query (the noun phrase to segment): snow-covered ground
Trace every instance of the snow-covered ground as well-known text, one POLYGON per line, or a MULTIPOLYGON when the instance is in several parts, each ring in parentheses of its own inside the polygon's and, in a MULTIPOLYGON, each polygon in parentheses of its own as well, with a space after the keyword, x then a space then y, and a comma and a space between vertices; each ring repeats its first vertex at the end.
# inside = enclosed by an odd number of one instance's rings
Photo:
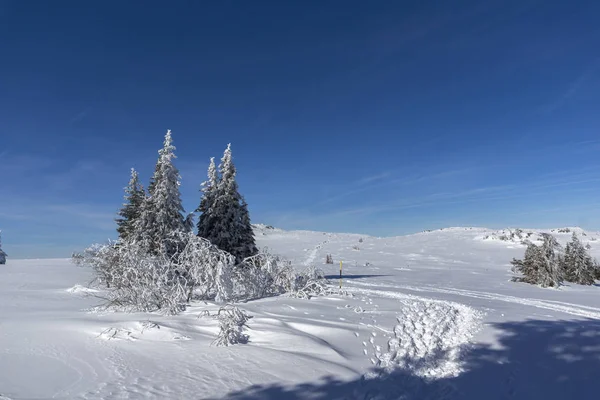
MULTIPOLYGON (((283 296, 245 303, 240 306, 254 317, 248 323, 249 344, 224 347, 210 346, 218 330, 218 322, 204 311, 214 314, 219 305, 198 303, 179 316, 97 312, 98 293, 87 288, 91 271, 73 266, 68 260, 10 260, 0 268, 0 399, 141 399, 145 398, 176 399, 224 398, 235 399, 364 399, 371 398, 392 399, 598 399, 600 376, 600 288, 567 284, 558 290, 510 282, 510 260, 523 254, 525 247, 514 230, 497 232, 481 228, 453 228, 394 238, 378 238, 361 235, 296 231, 290 232, 259 226, 256 231, 258 244, 290 258, 299 268, 313 264, 325 270, 337 289, 340 260, 343 264, 342 292, 305 301, 283 296), (327 253, 333 255, 334 265, 324 265, 327 253)), ((590 243, 592 256, 600 256, 600 234, 587 231, 582 243, 590 243)), ((534 241, 540 231, 523 229, 523 235, 534 241)), ((572 233, 554 231, 561 242, 567 241, 572 233)))

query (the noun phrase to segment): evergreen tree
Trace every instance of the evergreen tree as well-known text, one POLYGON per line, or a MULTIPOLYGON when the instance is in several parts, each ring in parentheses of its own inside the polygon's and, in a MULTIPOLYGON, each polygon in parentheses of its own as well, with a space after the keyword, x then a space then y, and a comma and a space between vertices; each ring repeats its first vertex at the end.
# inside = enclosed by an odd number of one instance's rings
POLYGON ((527 246, 523 260, 513 258, 511 264, 513 265, 512 269, 514 273, 521 274, 521 276, 513 278, 513 280, 534 284, 538 282, 538 273, 541 263, 541 248, 531 242, 527 242, 527 246))
POLYGON ((140 215, 135 226, 135 236, 145 244, 151 253, 161 253, 171 256, 177 252, 178 245, 172 241, 174 233, 187 231, 189 226, 189 219, 186 225, 186 219, 183 215, 184 211, 179 191, 180 181, 179 172, 172 162, 176 157, 174 153, 175 148, 172 144, 171 131, 167 130, 163 147, 159 152, 159 158, 151 182, 149 196, 142 205, 140 215))
POLYGON ((209 231, 206 237, 219 248, 232 254, 238 262, 257 253, 254 243, 254 236, 246 203, 238 190, 236 179, 236 170, 232 160, 231 149, 229 144, 219 166, 220 179, 216 188, 212 212, 209 212, 211 218, 214 218, 214 225, 209 227, 209 231))
POLYGON ((126 201, 118 214, 120 216, 116 220, 118 226, 117 229, 120 240, 127 240, 131 235, 134 229, 135 221, 139 218, 143 202, 145 201, 146 195, 143 187, 139 181, 138 173, 132 167, 131 172, 131 178, 128 185, 125 189, 125 199, 126 201))
POLYGON ((550 234, 542 233, 543 244, 539 246, 529 242, 523 260, 512 259, 513 272, 522 274, 522 276, 513 278, 513 280, 525 282, 533 284, 539 284, 544 287, 557 287, 563 282, 563 275, 561 269, 561 261, 559 252, 560 246, 554 237, 550 234))
POLYGON ((257 254, 258 250, 255 243, 254 233, 250 218, 248 209, 248 205, 243 196, 242 195, 241 212, 242 239, 241 248, 241 252, 249 256, 257 254))
POLYGON ((212 156, 208 169, 208 179, 202 183, 202 188, 201 190, 203 194, 198 209, 195 211, 201 213, 199 219, 197 226, 198 232, 197 231, 198 236, 209 239, 215 223, 213 212, 214 203, 218 184, 218 177, 214 159, 212 156))
POLYGON ((563 274, 561 269, 559 253, 556 252, 561 248, 559 244, 554 236, 543 232, 542 237, 544 241, 542 248, 542 262, 541 267, 539 270, 538 283, 543 287, 558 287, 563 281, 563 274))
POLYGON ((0 265, 2 265, 6 263, 6 259, 7 255, 2 249, 1 231, 0 229, 0 265))
POLYGON ((592 285, 595 280, 596 266, 593 260, 575 233, 573 232, 572 241, 566 245, 565 255, 562 264, 566 281, 586 285, 592 285))

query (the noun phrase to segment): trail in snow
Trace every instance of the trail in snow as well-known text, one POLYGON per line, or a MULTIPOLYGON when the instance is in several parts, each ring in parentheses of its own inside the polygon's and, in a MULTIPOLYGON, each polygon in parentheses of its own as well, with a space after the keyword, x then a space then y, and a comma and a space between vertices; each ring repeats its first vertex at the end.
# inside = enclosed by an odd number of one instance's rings
POLYGON ((310 251, 308 256, 304 262, 303 261, 304 266, 309 266, 313 264, 316 259, 317 256, 319 251, 323 246, 329 242, 329 240, 325 240, 317 245, 315 248, 310 251))
POLYGON ((544 309, 561 312, 577 316, 595 319, 600 319, 600 309, 592 307, 561 302, 549 300, 543 300, 523 298, 507 295, 483 292, 462 290, 463 289, 428 287, 424 288, 403 286, 402 289, 420 292, 434 292, 457 295, 461 296, 512 303, 520 304, 544 309))
MULTIPOLYGON (((392 288, 400 290, 406 290, 423 293, 431 292, 449 294, 487 300, 499 301, 530 306, 569 314, 587 318, 600 319, 600 309, 593 307, 582 305, 577 305, 569 303, 550 300, 544 300, 525 298, 494 293, 467 290, 451 288, 445 288, 429 286, 418 287, 401 285, 391 285, 382 283, 374 284, 355 281, 351 284, 359 286, 377 287, 392 288)), ((372 290, 370 291, 380 292, 385 296, 397 296, 402 297, 411 295, 397 292, 372 290)), ((369 291, 369 289, 363 289, 355 288, 364 291, 369 291)))

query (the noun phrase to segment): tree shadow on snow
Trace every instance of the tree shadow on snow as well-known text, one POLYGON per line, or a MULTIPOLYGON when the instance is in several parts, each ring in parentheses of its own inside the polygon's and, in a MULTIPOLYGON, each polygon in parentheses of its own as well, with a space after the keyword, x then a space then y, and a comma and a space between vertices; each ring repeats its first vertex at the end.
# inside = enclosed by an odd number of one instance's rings
MULTIPOLYGON (((499 346, 477 345, 464 352, 463 357, 465 371, 457 377, 434 380, 426 380, 399 368, 389 373, 373 370, 373 378, 363 378, 352 381, 343 381, 330 377, 318 382, 285 387, 281 385, 254 386, 228 394, 225 398, 232 400, 333 399, 387 399, 420 400, 462 399, 473 400, 518 399, 531 400, 598 399, 600 379, 600 320, 553 321, 529 320, 529 321, 493 324, 499 331, 499 346)), ((441 353, 436 357, 445 357, 441 353)))
MULTIPOLYGON (((358 279, 365 278, 380 277, 384 277, 389 276, 391 275, 373 274, 355 274, 357 275, 351 274, 347 274, 349 275, 343 275, 342 278, 345 279, 358 279)), ((334 279, 339 279, 339 274, 337 275, 326 275, 325 278, 329 280, 334 279)))

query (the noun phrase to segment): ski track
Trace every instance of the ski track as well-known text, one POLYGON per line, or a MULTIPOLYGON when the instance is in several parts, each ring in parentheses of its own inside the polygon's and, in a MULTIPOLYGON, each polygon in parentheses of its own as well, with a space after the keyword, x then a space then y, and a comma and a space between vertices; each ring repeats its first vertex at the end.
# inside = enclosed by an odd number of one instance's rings
MULTIPOLYGON (((484 292, 474 291, 452 288, 444 288, 427 286, 423 287, 403 286, 399 286, 380 284, 373 284, 362 282, 352 282, 354 285, 363 286, 392 288, 417 292, 431 292, 456 295, 487 300, 500 301, 516 304, 520 304, 538 308, 561 312, 577 316, 595 319, 600 319, 600 309, 592 307, 557 301, 521 298, 513 296, 484 292)), ((398 292, 385 292, 381 292, 390 294, 398 292)), ((401 294, 401 296, 410 296, 405 294, 401 294)))

